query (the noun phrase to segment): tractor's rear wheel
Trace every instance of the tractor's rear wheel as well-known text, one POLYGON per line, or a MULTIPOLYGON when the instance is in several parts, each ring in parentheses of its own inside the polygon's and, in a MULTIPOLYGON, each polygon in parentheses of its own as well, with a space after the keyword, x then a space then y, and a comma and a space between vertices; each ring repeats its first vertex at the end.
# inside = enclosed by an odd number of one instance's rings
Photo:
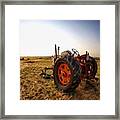
POLYGON ((84 73, 83 74, 87 75, 85 76, 87 79, 91 79, 95 78, 95 76, 97 72, 97 63, 95 59, 96 58, 94 58, 90 56, 89 55, 89 60, 86 60, 86 55, 82 55, 80 59, 82 64, 86 65, 85 66, 84 71, 83 69, 84 73))
POLYGON ((59 90, 63 90, 64 92, 68 92, 72 91, 78 86, 80 82, 80 78, 81 70, 79 62, 73 58, 70 58, 70 55, 69 57, 61 58, 57 60, 54 66, 53 74, 54 76, 54 81, 56 85, 59 90))
POLYGON ((87 61, 85 68, 86 68, 86 74, 88 79, 92 79, 96 77, 95 76, 97 72, 97 64, 95 60, 93 60, 95 59, 91 57, 91 60, 87 61))

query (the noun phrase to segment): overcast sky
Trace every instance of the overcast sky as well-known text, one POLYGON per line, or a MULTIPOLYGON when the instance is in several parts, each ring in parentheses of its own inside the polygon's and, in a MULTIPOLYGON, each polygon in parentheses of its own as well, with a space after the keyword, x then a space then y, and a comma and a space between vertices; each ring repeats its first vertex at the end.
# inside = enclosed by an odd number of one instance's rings
POLYGON ((93 56, 100 56, 100 21, 98 20, 21 20, 20 23, 20 56, 49 56, 54 55, 54 46, 56 43, 59 47, 60 45, 60 52, 64 51, 65 50, 70 50, 73 48, 77 49, 80 53, 81 54, 85 53, 85 51, 87 51, 93 56))

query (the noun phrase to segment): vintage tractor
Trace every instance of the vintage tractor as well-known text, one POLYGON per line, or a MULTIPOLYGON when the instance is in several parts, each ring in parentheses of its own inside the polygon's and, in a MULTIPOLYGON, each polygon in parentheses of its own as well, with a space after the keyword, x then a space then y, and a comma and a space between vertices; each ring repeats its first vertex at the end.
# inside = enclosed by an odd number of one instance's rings
MULTIPOLYGON (((72 51, 67 50, 67 51, 62 52, 60 56, 59 53, 59 46, 57 50, 57 46, 55 44, 55 51, 54 62, 53 67, 49 68, 44 68, 46 69, 44 70, 51 69, 53 70, 53 75, 54 81, 58 89, 65 91, 63 92, 68 92, 72 91, 78 86, 81 81, 81 80, 85 79, 89 80, 94 79, 97 71, 97 63, 93 57, 89 56, 89 54, 86 50, 86 54, 82 55, 80 55, 78 51, 76 49, 72 49, 72 51)), ((45 70, 45 76, 46 75, 47 75, 45 70)))

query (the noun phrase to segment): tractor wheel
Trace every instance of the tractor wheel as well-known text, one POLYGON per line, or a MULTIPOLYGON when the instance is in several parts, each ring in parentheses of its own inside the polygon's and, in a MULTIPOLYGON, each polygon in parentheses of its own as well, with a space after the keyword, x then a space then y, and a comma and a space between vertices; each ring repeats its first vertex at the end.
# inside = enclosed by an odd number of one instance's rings
POLYGON ((89 60, 86 60, 86 53, 85 55, 81 55, 81 58, 80 58, 82 65, 83 63, 85 67, 83 71, 83 74, 85 74, 85 78, 90 79, 96 78, 95 77, 95 76, 97 72, 97 63, 95 59, 93 57, 89 56, 89 60))
POLYGON ((89 57, 91 58, 86 62, 86 67, 85 65, 86 70, 86 74, 88 79, 92 79, 96 77, 95 76, 97 72, 97 63, 93 57, 89 57))
POLYGON ((53 74, 54 76, 54 81, 56 85, 59 90, 63 90, 65 92, 70 92, 74 90, 79 84, 80 82, 80 78, 81 70, 79 62, 73 58, 69 56, 68 57, 60 58, 57 60, 54 66, 53 74))

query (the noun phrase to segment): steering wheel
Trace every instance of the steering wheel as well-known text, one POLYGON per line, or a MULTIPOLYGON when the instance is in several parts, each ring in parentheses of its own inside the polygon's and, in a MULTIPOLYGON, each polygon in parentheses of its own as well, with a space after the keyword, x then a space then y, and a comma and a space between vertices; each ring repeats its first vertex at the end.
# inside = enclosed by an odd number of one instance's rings
POLYGON ((73 54, 79 55, 79 53, 76 49, 72 48, 73 54))

